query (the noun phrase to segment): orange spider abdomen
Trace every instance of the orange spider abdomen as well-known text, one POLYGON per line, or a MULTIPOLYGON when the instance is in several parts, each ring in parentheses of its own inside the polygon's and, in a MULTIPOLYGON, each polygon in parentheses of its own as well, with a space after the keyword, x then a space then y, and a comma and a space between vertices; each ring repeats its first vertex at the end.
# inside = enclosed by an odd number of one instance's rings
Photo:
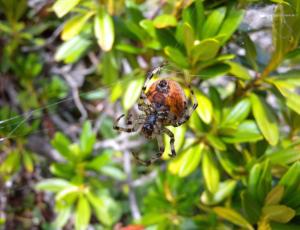
POLYGON ((158 80, 153 83, 152 84, 146 94, 147 98, 150 102, 158 111, 161 110, 165 110, 171 112, 174 116, 175 114, 177 120, 182 117, 185 111, 186 103, 186 98, 182 88, 181 87, 176 81, 168 79, 161 79, 163 80, 158 80))

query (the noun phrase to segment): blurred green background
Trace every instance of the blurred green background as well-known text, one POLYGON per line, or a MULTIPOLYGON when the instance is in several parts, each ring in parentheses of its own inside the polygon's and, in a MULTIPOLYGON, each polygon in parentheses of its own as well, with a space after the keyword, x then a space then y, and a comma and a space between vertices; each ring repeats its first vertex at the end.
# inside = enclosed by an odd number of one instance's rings
POLYGON ((120 0, 0 0, 0 229, 121 229, 125 230, 158 229, 267 229, 291 230, 300 228, 300 140, 299 136, 300 122, 300 1, 296 0, 212 0, 120 0), (195 92, 199 105, 188 122, 177 128, 169 127, 175 133, 175 146, 178 156, 169 160, 169 137, 163 137, 166 149, 162 160, 148 167, 138 164, 130 154, 134 151, 146 160, 159 151, 156 142, 137 135, 118 133, 112 128, 115 119, 122 113, 139 113, 136 104, 147 72, 165 61, 169 61, 160 74, 177 79, 179 83, 190 82, 195 92))

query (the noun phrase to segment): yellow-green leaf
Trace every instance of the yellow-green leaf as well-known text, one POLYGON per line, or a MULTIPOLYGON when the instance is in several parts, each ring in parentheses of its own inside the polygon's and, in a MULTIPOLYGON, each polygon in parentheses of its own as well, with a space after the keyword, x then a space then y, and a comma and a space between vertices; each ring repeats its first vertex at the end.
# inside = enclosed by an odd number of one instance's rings
POLYGON ((182 153, 184 156, 181 162, 182 164, 180 165, 179 174, 178 172, 179 177, 183 177, 187 176, 193 172, 198 166, 200 162, 201 158, 201 154, 205 144, 201 143, 187 149, 187 150, 182 153))
POLYGON ((33 158, 31 154, 27 152, 26 152, 24 153, 23 154, 23 162, 26 169, 29 173, 32 173, 34 169, 34 167, 33 158))
POLYGON ((91 211, 90 206, 87 199, 83 196, 80 196, 79 199, 76 210, 75 219, 75 229, 78 230, 86 230, 90 221, 91 215, 91 211))
POLYGON ((241 65, 235 62, 230 61, 226 61, 228 62, 224 62, 230 66, 230 70, 229 72, 234 76, 238 78, 243 80, 247 80, 251 79, 251 77, 247 69, 241 65))
POLYGON ((94 24, 94 32, 98 42, 98 44, 104 51, 108 51, 112 48, 114 41, 115 38, 114 25, 112 18, 105 10, 101 9, 99 9, 96 16, 95 15, 94 24))
POLYGON ((279 137, 279 130, 277 125, 276 118, 267 104, 258 96, 254 94, 251 94, 251 101, 253 114, 260 130, 268 142, 273 146, 277 144, 279 137))
POLYGON ((206 137, 207 140, 212 147, 220 151, 224 151, 226 150, 226 146, 220 138, 216 136, 211 134, 207 134, 206 137))
POLYGON ((204 151, 203 154, 203 159, 202 166, 203 176, 205 181, 206 187, 209 192, 213 194, 217 192, 219 188, 219 186, 220 174, 212 155, 213 154, 212 152, 204 151))
POLYGON ((155 18, 153 22, 155 27, 160 29, 163 28, 176 26, 177 22, 176 18, 172 15, 166 14, 162 14, 164 15, 160 15, 155 18))
POLYGON ((122 104, 124 109, 127 110, 131 108, 136 102, 140 95, 143 83, 143 78, 139 77, 129 82, 128 87, 127 87, 122 100, 122 104))
POLYGON ((53 6, 53 9, 57 16, 59 17, 63 17, 65 15, 75 7, 80 1, 81 0, 57 0, 53 6))
POLYGON ((225 7, 221 7, 221 8, 216 9, 210 13, 204 24, 202 28, 201 38, 205 38, 212 37, 217 33, 224 18, 226 13, 226 9, 225 7))
POLYGON ((284 186, 280 185, 278 185, 274 187, 267 195, 265 199, 265 203, 266 207, 268 205, 274 205, 278 204, 281 200, 283 196, 284 192, 284 186))
POLYGON ((60 46, 58 48, 55 54, 55 60, 58 61, 62 61, 62 60, 66 63, 73 63, 77 61, 87 50, 91 44, 91 42, 82 36, 79 35, 65 42, 60 46))
POLYGON ((221 202, 229 196, 232 195, 237 183, 237 181, 233 180, 226 180, 228 181, 221 182, 219 186, 219 190, 214 194, 208 194, 207 190, 203 192, 201 196, 201 201, 205 204, 210 205, 214 205, 221 202))
POLYGON ((62 40, 68 40, 79 34, 86 22, 94 13, 95 12, 89 12, 84 15, 77 15, 68 20, 65 24, 61 35, 62 40))
POLYGON ((243 19, 245 11, 243 10, 238 9, 234 7, 231 7, 230 11, 227 14, 225 19, 222 24, 220 29, 218 32, 218 36, 222 36, 221 40, 221 44, 223 44, 229 39, 239 26, 243 19))
POLYGON ((232 223, 239 226, 250 230, 254 230, 254 229, 251 225, 244 217, 234 210, 229 208, 221 207, 216 207, 212 209, 216 212, 216 214, 222 218, 227 220, 232 223))
POLYGON ((290 221, 295 215, 296 214, 295 210, 284 205, 271 205, 263 207, 263 208, 262 212, 264 216, 270 220, 281 223, 286 223, 290 221))
POLYGON ((220 43, 218 40, 214 39, 204 39, 193 47, 192 51, 192 55, 193 63, 195 63, 198 61, 206 61, 215 57, 217 54, 220 48, 220 43))
POLYGON ((165 54, 175 63, 184 68, 187 68, 189 65, 187 59, 184 55, 179 49, 169 46, 168 46, 164 48, 164 50, 165 54))
POLYGON ((195 90, 195 94, 198 102, 198 106, 196 110, 202 120, 207 124, 208 124, 212 121, 213 113, 213 106, 211 102, 208 97, 204 95, 204 94, 197 90, 196 92, 195 90))
POLYGON ((193 29, 191 25, 187 23, 184 23, 183 26, 183 36, 184 44, 188 54, 190 54, 191 50, 193 46, 194 40, 194 33, 193 29))
POLYGON ((256 61, 257 54, 255 45, 253 41, 252 41, 250 37, 247 33, 243 33, 243 38, 245 46, 246 54, 246 58, 253 68, 253 69, 257 71, 258 69, 258 67, 256 61))
POLYGON ((240 101, 232 108, 229 111, 225 116, 222 122, 223 127, 224 126, 233 125, 237 125, 241 122, 247 118, 251 109, 251 103, 249 99, 250 98, 244 98, 244 99, 240 101))

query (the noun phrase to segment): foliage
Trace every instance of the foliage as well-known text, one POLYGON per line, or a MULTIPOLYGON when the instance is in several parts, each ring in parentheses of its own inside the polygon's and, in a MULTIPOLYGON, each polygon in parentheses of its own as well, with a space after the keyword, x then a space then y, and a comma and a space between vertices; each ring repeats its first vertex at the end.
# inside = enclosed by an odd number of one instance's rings
POLYGON ((123 229, 135 228, 173 229, 297 229, 299 225, 300 141, 300 94, 299 48, 300 32, 300 2, 296 0, 264 1, 257 6, 257 1, 248 0, 230 1, 160 1, 159 5, 154 5, 152 1, 112 1, 70 0, 42 1, 37 4, 32 1, 0 0, 0 72, 0 149, 1 196, 6 198, 0 205, 0 224, 7 229, 17 229, 21 227, 48 229, 86 229, 90 226, 101 229, 123 229), (165 150, 162 160, 147 168, 128 158, 131 151, 137 152, 147 159, 158 150, 153 141, 130 135, 117 134, 112 128, 113 121, 123 109, 126 114, 132 111, 140 94, 146 72, 166 59, 169 64, 162 70, 162 74, 175 78, 181 83, 191 82, 199 105, 187 123, 177 128, 170 127, 175 137, 175 148, 178 154, 174 159, 169 159, 169 137, 164 137, 165 150), (248 10, 273 5, 272 26, 266 33, 265 28, 248 31, 246 18, 248 10), (265 49, 252 34, 263 32, 272 39, 272 49, 265 49))

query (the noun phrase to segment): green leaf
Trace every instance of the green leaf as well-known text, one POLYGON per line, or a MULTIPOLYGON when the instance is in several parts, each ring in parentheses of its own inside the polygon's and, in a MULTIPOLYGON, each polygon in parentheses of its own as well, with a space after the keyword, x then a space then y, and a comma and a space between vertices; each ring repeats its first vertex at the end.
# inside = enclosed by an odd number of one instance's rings
POLYGON ((205 182, 206 187, 209 192, 213 194, 214 194, 218 191, 219 187, 220 174, 212 155, 213 153, 208 151, 204 151, 203 154, 203 158, 202 167, 203 175, 205 182))
POLYGON ((65 206, 57 211, 57 215, 53 223, 54 224, 52 224, 55 229, 60 229, 66 224, 68 220, 71 216, 72 212, 72 207, 70 206, 65 206))
POLYGON ((86 230, 89 224, 91 216, 91 211, 89 203, 87 199, 82 195, 83 196, 80 196, 77 204, 75 216, 75 229, 78 230, 86 230))
POLYGON ((252 41, 250 37, 247 33, 242 33, 245 46, 246 54, 246 58, 254 70, 258 71, 258 67, 256 61, 257 54, 255 45, 252 41))
POLYGON ((57 61, 61 61, 63 60, 67 64, 76 62, 87 50, 90 46, 91 42, 82 36, 79 35, 65 42, 60 46, 58 48, 55 54, 55 60, 57 61))
POLYGON ((286 102, 288 107, 293 110, 300 115, 300 95, 291 93, 289 94, 288 94, 286 98, 287 100, 286 102))
POLYGON ((212 147, 220 151, 224 151, 226 150, 226 146, 219 137, 215 136, 211 134, 207 134, 206 137, 207 140, 212 147))
POLYGON ((75 200, 77 197, 77 196, 81 194, 80 188, 76 186, 72 185, 71 185, 61 190, 57 193, 55 197, 55 201, 59 203, 60 202, 66 203, 68 201, 72 201, 69 204, 71 205, 75 200))
POLYGON ((183 26, 183 39, 185 47, 187 51, 188 56, 189 55, 192 49, 194 42, 195 38, 194 37, 194 33, 193 29, 190 24, 186 23, 184 23, 183 26))
POLYGON ((219 32, 218 33, 219 36, 222 36, 221 43, 222 44, 224 44, 232 35, 237 29, 242 21, 244 16, 245 11, 243 10, 239 10, 232 7, 228 13, 223 23, 220 28, 219 32))
POLYGON ((174 174, 176 174, 180 177, 185 177, 189 175, 194 171, 195 171, 199 164, 201 159, 201 154, 204 147, 204 143, 199 143, 201 144, 198 144, 188 148, 182 152, 181 152, 179 156, 172 161, 169 165, 168 169, 174 174))
POLYGON ((201 0, 195 2, 197 19, 196 20, 196 27, 195 31, 198 38, 200 37, 201 31, 202 28, 205 21, 205 12, 204 12, 205 10, 203 5, 203 1, 201 0))
POLYGON ((111 51, 112 52, 105 52, 102 57, 101 70, 103 83, 106 85, 114 85, 117 81, 118 83, 119 72, 119 68, 115 52, 111 51))
POLYGON ((111 151, 107 150, 103 150, 105 151, 101 153, 101 154, 95 157, 86 164, 86 167, 89 169, 96 170, 94 171, 99 171, 100 169, 111 161, 111 151))
POLYGON ((228 64, 220 63, 213 65, 204 69, 200 71, 199 76, 200 78, 205 80, 206 79, 212 78, 214 77, 223 76, 229 72, 231 68, 228 64))
POLYGON ((248 185, 248 189, 249 193, 253 198, 261 203, 265 200, 266 195, 268 194, 271 189, 272 184, 272 180, 271 169, 269 161, 265 161, 264 163, 260 164, 255 164, 251 169, 249 176, 248 185))
POLYGON ((203 39, 205 40, 201 40, 197 45, 196 43, 192 49, 192 61, 194 64, 198 62, 199 61, 206 61, 211 59, 215 57, 217 54, 220 48, 220 44, 218 40, 214 39, 203 39))
POLYGON ((24 152, 22 155, 22 158, 24 166, 27 172, 32 173, 34 171, 34 167, 33 156, 32 154, 28 152, 24 152))
POLYGON ((216 87, 212 87, 212 85, 209 89, 209 97, 213 105, 214 110, 213 117, 213 118, 217 124, 219 124, 222 116, 222 111, 223 103, 220 94, 217 89, 216 87))
POLYGON ((213 115, 213 107, 211 102, 207 96, 202 93, 198 90, 195 91, 195 95, 196 97, 198 102, 198 106, 196 110, 202 120, 207 124, 208 124, 212 121, 213 115))
POLYGON ((230 73, 237 78, 241 79, 242 80, 247 80, 251 79, 251 77, 247 69, 245 68, 241 65, 235 62, 229 61, 224 62, 230 66, 230 70, 229 73, 230 73))
POLYGON ((82 158, 84 158, 92 153, 93 147, 96 140, 96 134, 94 133, 93 132, 91 124, 89 121, 86 121, 83 126, 81 135, 80 136, 80 144, 81 154, 82 158))
POLYGON ((236 154, 234 155, 230 152, 224 152, 216 151, 216 154, 219 162, 222 166, 223 168, 230 176, 235 177, 239 174, 239 170, 238 168, 240 167, 237 161, 236 160, 236 154))
POLYGON ((262 212, 264 216, 270 220, 281 223, 286 223, 290 221, 295 215, 295 210, 292 209, 284 205, 270 205, 263 207, 262 212))
POLYGON ((144 52, 145 51, 141 48, 128 44, 122 43, 124 44, 119 44, 115 46, 116 49, 123 52, 133 54, 139 54, 144 52))
MULTIPOLYGON (((181 13, 181 15, 182 23, 186 23, 190 25, 192 27, 193 31, 196 31, 197 29, 197 15, 195 13, 195 6, 193 4, 189 5, 189 2, 183 9, 181 13)), ((190 3, 192 3, 191 1, 190 3)))
POLYGON ((165 54, 175 63, 179 66, 183 68, 188 68, 189 65, 187 59, 181 52, 179 49, 169 46, 168 46, 164 48, 164 50, 165 54))
POLYGON ((217 215, 234 224, 239 226, 250 230, 254 230, 254 229, 251 225, 244 217, 234 210, 230 208, 220 207, 216 207, 212 209, 216 212, 217 215))
POLYGON ((300 95, 298 95, 297 91, 297 87, 299 87, 300 85, 300 80, 299 75, 297 76, 293 75, 299 71, 292 72, 291 75, 284 75, 288 77, 279 76, 278 78, 274 78, 269 80, 271 83, 275 85, 282 95, 286 98, 286 105, 297 113, 300 114, 300 95))
POLYGON ((271 205, 275 205, 279 204, 282 199, 284 192, 284 186, 280 185, 278 185, 274 187, 267 195, 265 199, 265 206, 271 205))
POLYGON ((95 12, 87 12, 86 14, 82 15, 77 15, 68 20, 64 25, 61 36, 62 40, 69 40, 79 34, 82 29, 87 21, 94 13, 95 12))
POLYGON ((62 17, 72 10, 80 1, 81 0, 57 0, 53 6, 53 9, 56 14, 58 17, 62 17))
POLYGON ((157 37, 156 36, 155 27, 153 23, 154 22, 148 19, 144 19, 139 22, 139 23, 142 28, 153 38, 157 37))
POLYGON ((20 169, 21 158, 21 154, 18 150, 14 150, 10 152, 9 152, 8 156, 5 159, 0 165, 0 174, 4 173, 7 174, 12 174, 16 172, 20 169))
POLYGON ((263 137, 260 132, 255 122, 251 120, 245 120, 247 121, 243 121, 237 128, 238 129, 234 129, 229 133, 222 137, 222 140, 228 143, 232 143, 251 142, 256 142, 263 139, 263 137))
POLYGON ((297 161, 292 165, 280 180, 278 184, 284 186, 285 190, 284 195, 284 201, 286 201, 292 198, 295 193, 299 193, 297 190, 300 180, 300 163, 297 161))
POLYGON ((95 15, 94 24, 94 32, 97 39, 98 44, 102 50, 107 51, 111 50, 115 39, 114 24, 112 18, 104 9, 98 9, 96 17, 95 15))
POLYGON ((251 224, 256 224, 258 221, 261 215, 261 212, 262 206, 260 206, 259 202, 252 197, 247 191, 243 191, 241 194, 242 204, 243 209, 247 217, 247 218, 251 224))
POLYGON ((108 226, 110 226, 114 224, 117 220, 119 220, 121 213, 121 211, 119 207, 115 201, 111 198, 107 196, 105 196, 101 197, 89 191, 89 192, 85 193, 93 209, 98 220, 102 223, 108 226))
POLYGON ((276 118, 272 112, 271 108, 258 96, 252 93, 251 96, 252 111, 259 128, 266 139, 272 146, 276 145, 279 139, 279 130, 277 125, 276 118))
POLYGON ((197 114, 199 113, 193 112, 188 122, 189 127, 196 133, 201 133, 203 130, 203 123, 199 115, 197 114))
POLYGON ((157 16, 153 21, 154 26, 159 29, 170 27, 173 27, 177 25, 177 21, 175 17, 172 15, 167 14, 164 14, 157 16))
POLYGON ((35 188, 38 190, 48 191, 53 192, 58 192, 68 187, 72 186, 72 185, 69 181, 62 179, 56 178, 52 178, 54 179, 44 179, 40 182, 36 184, 35 188))
POLYGON ((201 196, 201 200, 204 204, 209 205, 215 205, 221 202, 228 197, 231 196, 236 186, 237 182, 238 181, 232 180, 227 180, 225 181, 220 183, 218 191, 214 194, 208 194, 207 191, 204 191, 201 196))
POLYGON ((217 33, 224 18, 226 13, 226 9, 225 7, 221 7, 221 8, 215 10, 210 13, 204 24, 202 28, 201 38, 203 39, 215 36, 217 33))
POLYGON ((285 165, 293 163, 299 160, 300 160, 300 157, 299 150, 292 148, 286 148, 284 149, 283 149, 266 154, 266 155, 263 156, 271 161, 270 162, 274 164, 278 164, 285 165))
POLYGON ((71 151, 69 147, 70 145, 71 147, 71 143, 70 141, 66 136, 59 132, 57 132, 51 142, 52 145, 65 159, 73 161, 76 157, 77 156, 73 156, 71 151))
POLYGON ((251 108, 251 102, 249 98, 245 98, 240 101, 232 108, 229 111, 224 117, 222 122, 222 126, 228 126, 237 125, 247 118, 250 112, 251 108))
POLYGON ((262 170, 262 168, 261 164, 255 164, 251 169, 249 176, 248 182, 248 186, 247 190, 249 191, 249 195, 255 199, 256 200, 258 200, 258 192, 257 190, 262 170))
POLYGON ((143 84, 143 79, 142 77, 138 77, 135 79, 130 81, 127 87, 123 97, 122 100, 122 104, 125 111, 129 110, 136 102, 140 95, 143 84))
POLYGON ((73 176, 74 174, 75 169, 73 163, 70 161, 66 163, 54 163, 50 165, 50 171, 53 175, 64 178, 69 178, 73 176))
POLYGON ((289 4, 287 1, 283 0, 270 0, 273 2, 279 4, 289 4))
MULTIPOLYGON (((299 224, 286 223, 284 224, 272 222, 270 224, 272 230, 298 230, 299 228, 299 224)), ((277 0, 273 0, 275 1, 277 0)))
POLYGON ((107 166, 104 166, 100 168, 100 172, 105 175, 112 177, 113 179, 120 180, 125 180, 126 176, 125 173, 118 168, 113 166, 105 165, 107 166))

